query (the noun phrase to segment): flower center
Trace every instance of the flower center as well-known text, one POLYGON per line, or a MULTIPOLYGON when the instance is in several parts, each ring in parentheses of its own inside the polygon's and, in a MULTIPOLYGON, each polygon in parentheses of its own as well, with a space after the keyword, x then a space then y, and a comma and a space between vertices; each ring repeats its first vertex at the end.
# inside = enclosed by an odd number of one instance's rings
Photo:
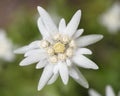
POLYGON ((73 52, 75 48, 75 44, 74 40, 65 35, 59 34, 57 34, 53 36, 53 42, 51 43, 47 40, 43 40, 41 44, 41 47, 46 50, 47 54, 48 54, 48 58, 51 63, 56 63, 60 60, 61 61, 62 59, 62 61, 67 59, 68 58, 69 58, 73 56, 73 52))
POLYGON ((57 42, 53 47, 53 48, 56 54, 57 53, 63 53, 65 50, 65 45, 60 42, 57 42))

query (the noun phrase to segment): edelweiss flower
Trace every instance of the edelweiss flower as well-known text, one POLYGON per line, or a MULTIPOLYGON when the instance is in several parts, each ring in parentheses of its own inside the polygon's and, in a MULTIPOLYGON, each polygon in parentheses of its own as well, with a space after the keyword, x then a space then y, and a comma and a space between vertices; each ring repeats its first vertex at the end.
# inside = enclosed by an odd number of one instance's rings
POLYGON ((6 61, 12 61, 14 59, 14 55, 12 51, 12 47, 13 47, 11 42, 6 36, 6 34, 4 30, 0 29, 0 59, 2 59, 6 61))
MULTIPOLYGON (((116 96, 114 92, 113 91, 112 87, 109 85, 106 87, 106 96, 116 96)), ((89 95, 92 96, 103 96, 99 94, 99 93, 92 89, 89 90, 89 95)), ((120 92, 119 91, 118 96, 120 96, 120 92)))
POLYGON ((100 23, 105 26, 108 30, 109 32, 114 33, 116 33, 119 29, 120 31, 120 5, 117 1, 111 8, 100 17, 100 23))
POLYGON ((33 63, 37 63, 36 67, 37 69, 44 68, 42 75, 39 82, 38 89, 39 90, 40 90, 47 84, 51 84, 55 82, 59 75, 60 75, 62 80, 65 85, 68 83, 69 77, 70 76, 77 82, 83 86, 87 88, 88 88, 88 84, 86 80, 76 66, 78 66, 89 69, 98 69, 98 66, 93 62, 84 56, 86 54, 92 54, 91 50, 84 48, 86 46, 94 43, 102 39, 104 37, 101 35, 92 35, 84 36, 80 37, 80 36, 83 32, 83 29, 79 29, 77 30, 80 20, 81 16, 81 10, 78 10, 72 18, 70 22, 69 21, 67 27, 64 19, 61 19, 58 29, 56 26, 49 15, 42 7, 38 7, 38 11, 40 15, 40 16, 37 23, 38 23, 38 27, 42 35, 42 40, 35 41, 30 44, 15 51, 15 53, 23 53, 25 58, 20 64, 22 66, 29 65, 33 63))

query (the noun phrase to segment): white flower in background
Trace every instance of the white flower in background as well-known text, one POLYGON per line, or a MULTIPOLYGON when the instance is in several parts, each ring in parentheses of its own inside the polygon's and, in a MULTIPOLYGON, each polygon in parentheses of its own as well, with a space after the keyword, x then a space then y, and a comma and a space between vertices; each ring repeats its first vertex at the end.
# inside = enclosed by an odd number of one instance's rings
MULTIPOLYGON (((111 86, 109 84, 106 88, 105 92, 106 92, 105 96, 116 96, 111 86)), ((99 94, 99 93, 92 89, 90 89, 89 92, 89 96, 103 96, 99 94)), ((120 92, 119 91, 118 96, 120 96, 120 92)))
POLYGON ((13 47, 11 41, 8 39, 4 30, 0 29, 0 59, 2 59, 6 61, 12 61, 14 58, 13 50, 12 49, 13 47))
POLYGON ((77 30, 80 20, 81 16, 81 10, 78 10, 72 18, 70 22, 69 21, 67 27, 64 19, 61 19, 58 29, 57 27, 54 23, 49 15, 42 7, 38 7, 38 11, 40 15, 40 16, 37 23, 38 23, 38 27, 42 35, 42 40, 35 41, 28 45, 24 47, 20 48, 15 51, 15 53, 24 54, 25 59, 22 61, 21 61, 20 65, 23 66, 29 65, 33 63, 37 63, 36 67, 37 69, 44 68, 42 75, 39 82, 38 89, 39 90, 40 90, 47 84, 51 84, 55 82, 59 75, 61 75, 60 76, 62 80, 65 85, 68 83, 69 77, 70 76, 77 82, 81 85, 86 88, 88 88, 88 84, 87 80, 86 80, 78 69, 77 66, 89 69, 98 69, 98 67, 95 63, 84 56, 86 54, 90 55, 91 54, 92 54, 91 50, 90 50, 84 47, 94 43, 95 43, 103 38, 103 36, 102 35, 98 35, 92 34, 94 35, 81 36, 84 30, 83 29, 79 29, 77 30))
POLYGON ((120 3, 117 2, 114 4, 113 5, 109 10, 106 10, 108 11, 104 13, 100 18, 100 23, 107 28, 110 33, 116 33, 119 29, 120 31, 120 3))

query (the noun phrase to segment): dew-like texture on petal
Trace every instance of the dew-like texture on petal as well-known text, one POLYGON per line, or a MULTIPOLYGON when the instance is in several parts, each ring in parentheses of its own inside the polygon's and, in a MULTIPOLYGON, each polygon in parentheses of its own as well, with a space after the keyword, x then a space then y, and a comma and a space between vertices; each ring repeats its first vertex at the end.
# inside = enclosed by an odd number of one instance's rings
POLYGON ((36 69, 40 69, 46 66, 47 65, 47 61, 46 60, 42 60, 36 65, 36 69))
POLYGON ((59 26, 59 33, 64 34, 64 30, 66 29, 66 24, 65 19, 62 18, 60 21, 59 26))
POLYGON ((58 71, 55 75, 54 73, 53 75, 49 81, 48 80, 48 85, 53 84, 57 79, 59 75, 58 71))
POLYGON ((92 54, 92 51, 90 49, 86 48, 78 48, 78 51, 77 49, 75 54, 78 55, 85 54, 89 54, 88 55, 92 54))
POLYGON ((92 96, 101 96, 99 93, 92 89, 89 90, 89 95, 92 96))
POLYGON ((73 66, 75 67, 71 67, 69 70, 69 73, 72 78, 78 83, 83 86, 83 87, 88 88, 89 86, 87 81, 77 67, 73 66))
POLYGON ((36 48, 40 48, 40 45, 41 41, 35 41, 31 43, 27 46, 21 47, 23 48, 18 48, 18 49, 14 51, 14 53, 21 54, 23 54, 28 51, 36 48))
POLYGON ((41 18, 39 18, 38 21, 37 20, 39 30, 44 40, 45 39, 46 39, 50 37, 50 35, 48 31, 43 23, 41 18))
POLYGON ((109 84, 106 88, 106 96, 115 96, 115 94, 111 86, 109 84))
POLYGON ((75 39, 76 39, 81 36, 84 31, 84 29, 80 29, 78 30, 77 30, 74 34, 72 38, 75 39))
POLYGON ((76 43, 78 47, 82 47, 90 45, 97 42, 103 38, 103 35, 98 35, 92 34, 94 35, 89 35, 83 36, 78 39, 76 39, 76 43))
POLYGON ((42 58, 38 55, 32 55, 34 56, 30 56, 24 59, 20 62, 20 66, 26 66, 40 61, 41 59, 42 58))
POLYGON ((66 34, 71 37, 72 37, 72 36, 76 31, 78 27, 80 21, 81 15, 81 10, 78 10, 72 18, 70 22, 68 24, 66 28, 65 33, 66 34))
POLYGON ((57 28, 53 21, 49 15, 42 7, 38 6, 37 8, 40 15, 46 28, 47 28, 47 31, 48 29, 51 35, 57 34, 55 33, 58 32, 57 28))
POLYGON ((65 85, 68 83, 69 77, 68 68, 66 64, 64 63, 66 62, 59 62, 59 72, 62 80, 65 85))
POLYGON ((89 69, 98 69, 98 66, 92 61, 86 57, 82 55, 77 55, 72 58, 72 59, 75 64, 81 67, 89 69))
POLYGON ((44 70, 39 81, 38 88, 38 90, 41 90, 47 83, 53 74, 53 66, 54 65, 51 64, 47 65, 44 69, 44 70))

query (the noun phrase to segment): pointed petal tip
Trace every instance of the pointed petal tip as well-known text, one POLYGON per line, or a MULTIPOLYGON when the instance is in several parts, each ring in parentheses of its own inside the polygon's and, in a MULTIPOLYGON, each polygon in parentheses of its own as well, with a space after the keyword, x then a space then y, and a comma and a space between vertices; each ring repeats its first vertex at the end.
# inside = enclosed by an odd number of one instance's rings
POLYGON ((37 6, 37 11, 38 9, 39 15, 42 11, 46 10, 40 6, 37 6))
POLYGON ((80 9, 75 13, 77 13, 81 14, 81 10, 80 9))
POLYGON ((97 70, 100 68, 96 65, 95 64, 92 68, 92 69, 97 70))
POLYGON ((99 35, 101 41, 101 38, 102 40, 104 36, 103 35, 99 35))
POLYGON ((68 84, 69 78, 66 80, 62 80, 63 84, 66 85, 68 84))
POLYGON ((12 52, 15 54, 23 54, 23 50, 19 49, 17 49, 12 52))
POLYGON ((64 82, 66 81, 63 82, 65 86, 66 85, 68 84, 68 81, 64 82))
POLYGON ((65 21, 64 17, 63 19, 62 17, 61 21, 65 21))
POLYGON ((38 86, 38 89, 36 90, 41 91, 43 88, 40 86, 38 86))
POLYGON ((42 7, 38 6, 37 7, 38 12, 42 7))
POLYGON ((29 64, 25 63, 24 59, 23 61, 20 62, 19 66, 27 66, 29 64))
POLYGON ((84 29, 82 28, 79 30, 84 31, 84 29))
POLYGON ((60 22, 64 22, 65 23, 66 22, 64 18, 62 18, 60 22))
POLYGON ((96 34, 93 36, 96 36, 98 42, 99 41, 102 39, 103 39, 104 36, 100 34, 96 34))
POLYGON ((25 64, 21 61, 19 65, 20 66, 25 66, 25 64))
POLYGON ((100 68, 97 66, 98 65, 94 66, 94 68, 92 69, 97 70, 100 68))
POLYGON ((81 16, 81 10, 79 10, 74 14, 79 17, 81 16))
POLYGON ((21 62, 19 65, 20 66, 24 66, 21 62))
POLYGON ((82 85, 84 88, 88 89, 89 87, 89 83, 88 85, 87 79, 82 85))
POLYGON ((36 67, 34 68, 38 69, 40 68, 36 65, 36 67))
POLYGON ((88 83, 84 86, 87 90, 89 88, 89 84, 88 83))

